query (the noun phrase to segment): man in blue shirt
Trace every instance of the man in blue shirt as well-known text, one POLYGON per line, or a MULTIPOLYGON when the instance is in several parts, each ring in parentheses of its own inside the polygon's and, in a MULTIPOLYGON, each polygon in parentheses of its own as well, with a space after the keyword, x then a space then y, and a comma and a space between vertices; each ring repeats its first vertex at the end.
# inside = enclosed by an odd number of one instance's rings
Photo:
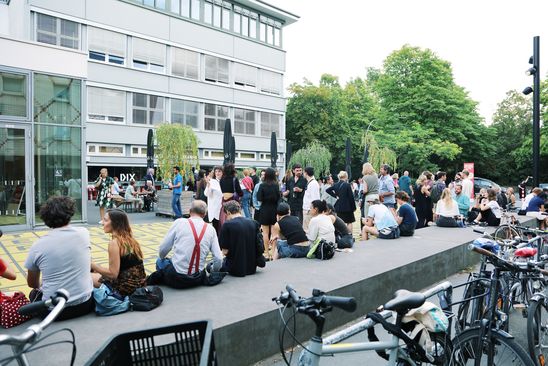
POLYGON ((402 191, 398 191, 395 196, 398 206, 398 210, 394 216, 399 226, 400 232, 400 236, 414 236, 414 231, 418 221, 416 214, 413 208, 409 203, 409 196, 406 192, 402 191))
POLYGON ((390 209, 395 210, 395 192, 394 183, 390 175, 390 166, 386 164, 383 164, 380 169, 381 176, 379 179, 379 195, 383 200, 383 204, 390 209))
POLYGON ((468 197, 462 193, 462 184, 458 182, 455 186, 455 199, 458 205, 459 211, 460 214, 466 218, 468 217, 468 213, 470 208, 470 201, 469 197, 468 197))
POLYGON ((548 216, 545 211, 544 203, 544 199, 542 197, 541 199, 542 189, 537 187, 532 190, 533 197, 531 199, 526 209, 526 215, 529 217, 533 217, 537 219, 541 230, 545 229, 545 228, 548 223, 548 216))
POLYGON ((181 218, 182 216, 181 208, 180 203, 180 197, 182 193, 182 177, 180 173, 180 168, 176 165, 173 169, 174 178, 173 179, 173 183, 169 182, 169 189, 173 190, 172 201, 172 208, 176 219, 181 218))
POLYGON ((410 179, 408 171, 404 171, 404 175, 400 177, 398 183, 401 190, 405 192, 410 196, 412 195, 411 179, 410 179))

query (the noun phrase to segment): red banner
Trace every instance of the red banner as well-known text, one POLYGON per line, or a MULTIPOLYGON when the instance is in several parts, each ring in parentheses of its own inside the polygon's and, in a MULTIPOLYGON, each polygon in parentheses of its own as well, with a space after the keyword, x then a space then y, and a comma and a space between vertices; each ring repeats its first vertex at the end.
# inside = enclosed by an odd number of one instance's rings
MULTIPOLYGON (((470 178, 473 184, 474 182, 474 175, 475 177, 474 170, 474 163, 472 162, 468 162, 470 163, 464 163, 464 170, 467 170, 469 173, 469 180, 470 178)), ((474 191, 472 188, 471 197, 469 198, 474 199, 474 191)))

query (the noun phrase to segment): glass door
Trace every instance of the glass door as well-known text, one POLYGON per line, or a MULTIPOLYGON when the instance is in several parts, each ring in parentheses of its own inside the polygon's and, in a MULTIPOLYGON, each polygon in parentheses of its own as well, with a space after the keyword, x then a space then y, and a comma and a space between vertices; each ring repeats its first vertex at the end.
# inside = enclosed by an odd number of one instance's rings
POLYGON ((29 219, 32 213, 32 207, 29 203, 29 188, 33 185, 29 183, 30 160, 26 161, 26 156, 30 156, 29 148, 30 146, 29 127, 19 127, 13 124, 5 124, 0 121, 0 228, 28 226, 31 225, 29 219))

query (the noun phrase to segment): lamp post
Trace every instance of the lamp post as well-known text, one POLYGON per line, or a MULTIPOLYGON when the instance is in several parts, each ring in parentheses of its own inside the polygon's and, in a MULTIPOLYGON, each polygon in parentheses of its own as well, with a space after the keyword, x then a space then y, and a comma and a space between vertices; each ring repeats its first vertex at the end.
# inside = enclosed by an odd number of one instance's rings
POLYGON ((532 92, 533 92, 533 133, 532 137, 533 139, 532 143, 533 147, 533 186, 538 188, 540 176, 540 91, 540 41, 539 36, 535 36, 533 40, 533 56, 529 59, 529 63, 534 65, 526 71, 526 75, 533 76, 533 88, 527 86, 523 92, 526 96, 532 92))

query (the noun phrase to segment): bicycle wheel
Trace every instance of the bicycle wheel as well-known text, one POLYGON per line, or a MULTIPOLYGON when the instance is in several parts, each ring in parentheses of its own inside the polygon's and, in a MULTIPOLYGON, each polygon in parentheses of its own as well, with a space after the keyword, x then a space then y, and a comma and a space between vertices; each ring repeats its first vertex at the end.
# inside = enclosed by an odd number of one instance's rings
MULTIPOLYGON (((448 362, 452 353, 452 345, 451 341, 446 333, 435 333, 429 332, 430 339, 432 343, 431 347, 427 351, 435 360, 431 363, 425 363, 427 364, 443 366, 448 364, 448 362)), ((409 362, 402 360, 398 360, 397 366, 410 366, 409 362)))
MULTIPOLYGON (((472 297, 487 293, 485 286, 480 282, 473 282, 468 285, 463 295, 463 299, 471 299, 460 304, 457 311, 457 318, 455 324, 455 328, 457 334, 472 326, 477 322, 482 319, 484 311, 484 300, 486 296, 481 296, 472 300, 472 297)), ((477 277, 469 277, 468 282, 472 279, 477 279, 477 277)))
POLYGON ((541 298, 542 299, 531 301, 527 321, 527 329, 528 347, 529 353, 538 366, 544 366, 547 354, 548 344, 548 317, 545 299, 541 298))
POLYGON ((516 236, 521 237, 520 233, 513 227, 512 226, 507 224, 503 224, 498 227, 495 231, 492 237, 496 240, 513 240, 516 236))
POLYGON ((466 366, 475 365, 476 359, 480 358, 480 365, 490 366, 494 365, 499 366, 510 365, 535 366, 535 365, 525 350, 521 347, 512 339, 506 338, 497 333, 493 332, 491 338, 482 340, 480 336, 480 328, 471 328, 456 336, 453 342, 453 350, 448 365, 453 366, 466 366), (493 360, 489 362, 489 353, 491 349, 493 360))

